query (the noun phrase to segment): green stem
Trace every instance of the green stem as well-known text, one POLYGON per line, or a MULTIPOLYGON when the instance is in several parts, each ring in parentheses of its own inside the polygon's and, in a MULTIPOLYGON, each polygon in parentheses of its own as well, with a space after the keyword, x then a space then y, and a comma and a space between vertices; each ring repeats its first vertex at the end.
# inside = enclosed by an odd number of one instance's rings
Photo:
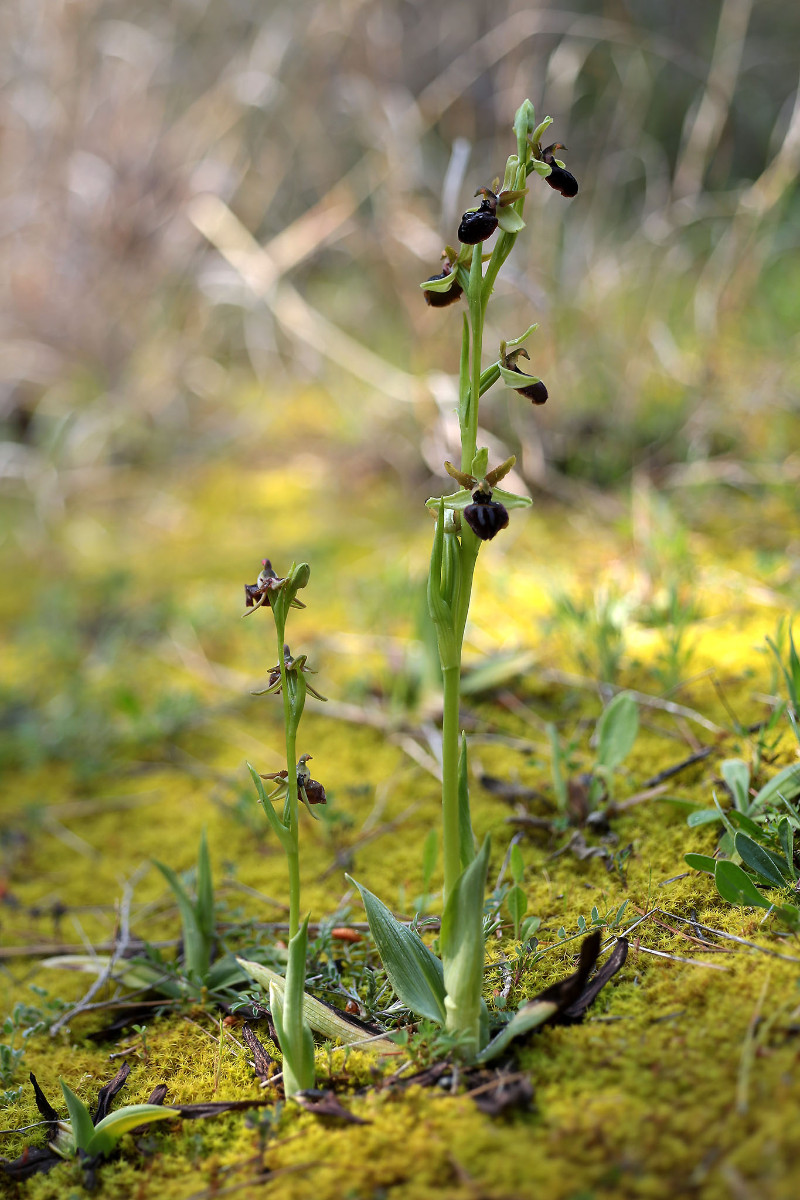
POLYGON ((460 653, 459 663, 443 671, 443 733, 442 784, 444 883, 443 908, 461 872, 458 781, 460 686, 460 653))
POLYGON ((289 895, 290 901, 289 924, 289 938, 293 937, 299 930, 300 898, 299 849, 298 791, 296 764, 296 735, 297 721, 292 709, 289 693, 284 653, 285 623, 278 620, 276 614, 276 627, 283 703, 287 766, 287 797, 284 816, 284 821, 289 831, 289 845, 286 850, 289 876, 289 895))

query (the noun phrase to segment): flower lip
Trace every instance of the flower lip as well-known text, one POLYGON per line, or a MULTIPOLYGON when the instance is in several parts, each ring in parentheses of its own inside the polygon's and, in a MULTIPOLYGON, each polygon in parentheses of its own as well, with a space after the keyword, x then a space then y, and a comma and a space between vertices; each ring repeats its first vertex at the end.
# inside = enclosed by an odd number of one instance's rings
POLYGON ((471 504, 466 506, 463 512, 464 519, 476 535, 482 540, 492 540, 500 530, 507 527, 509 522, 508 512, 504 505, 492 499, 492 492, 487 482, 483 481, 473 494, 471 504))
POLYGON ((477 210, 469 210, 462 215, 457 234, 459 242, 469 245, 475 245, 485 240, 493 234, 498 227, 497 206, 498 197, 490 189, 484 188, 474 194, 483 196, 480 206, 477 210))
POLYGON ((555 151, 568 149, 561 143, 554 143, 542 150, 542 160, 551 167, 550 175, 546 177, 546 182, 563 196, 567 198, 572 198, 578 194, 579 188, 578 182, 573 174, 555 161, 555 151))
POLYGON ((526 375, 517 365, 516 360, 519 356, 529 359, 529 354, 523 346, 502 355, 502 366, 507 370, 519 375, 521 379, 529 381, 521 387, 513 389, 519 394, 529 399, 536 405, 542 405, 548 400, 548 390, 541 379, 536 379, 526 375))

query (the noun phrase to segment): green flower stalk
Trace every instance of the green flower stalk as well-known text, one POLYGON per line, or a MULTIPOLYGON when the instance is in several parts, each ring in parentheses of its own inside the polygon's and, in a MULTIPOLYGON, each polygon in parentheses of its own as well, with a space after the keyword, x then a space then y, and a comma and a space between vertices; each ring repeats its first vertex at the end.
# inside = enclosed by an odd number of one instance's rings
POLYGON ((306 654, 293 657, 285 640, 287 617, 291 608, 305 608, 296 593, 308 584, 310 569, 307 564, 293 565, 286 578, 278 577, 267 559, 255 585, 244 586, 249 614, 267 606, 274 617, 279 663, 269 671, 267 687, 254 694, 260 695, 280 692, 282 696, 287 768, 275 773, 261 775, 248 764, 264 812, 286 855, 289 879, 289 930, 288 967, 284 995, 270 988, 272 1014, 284 1059, 284 1089, 287 1096, 314 1086, 313 1036, 303 1014, 303 1002, 308 918, 300 924, 299 805, 303 803, 314 816, 312 805, 325 803, 325 790, 319 782, 312 779, 306 763, 312 758, 306 753, 297 758, 297 735, 308 692, 320 700, 326 699, 307 683, 306 675, 309 671, 306 654), (269 795, 264 788, 263 779, 271 780, 278 785, 269 795))
POLYGON ((488 1014, 481 995, 484 963, 483 908, 489 853, 488 839, 477 854, 470 816, 466 740, 459 727, 462 651, 476 565, 482 543, 491 540, 509 524, 509 512, 531 502, 497 487, 514 465, 514 457, 490 469, 487 449, 477 447, 480 397, 498 380, 538 406, 546 401, 548 393, 541 379, 520 370, 516 359, 529 356, 521 344, 537 329, 533 324, 519 337, 502 343, 496 361, 483 367, 483 344, 486 313, 497 277, 525 224, 522 217, 529 175, 536 173, 564 196, 577 195, 578 183, 553 153, 563 147, 557 142, 543 149, 540 140, 552 121, 548 116, 537 126, 532 103, 526 100, 514 116, 517 151, 508 158, 503 179, 475 192, 481 203, 463 214, 458 230, 459 248, 445 246, 442 271, 421 283, 429 307, 442 308, 466 299, 462 330, 458 401, 461 453, 460 467, 445 462, 445 469, 460 486, 457 492, 427 501, 436 519, 427 590, 428 610, 436 632, 443 682, 442 780, 443 912, 440 940, 441 962, 370 893, 358 884, 370 924, 390 980, 402 1001, 417 1012, 442 1022, 467 1060, 487 1056, 488 1014), (483 242, 497 233, 492 252, 484 255, 483 242))

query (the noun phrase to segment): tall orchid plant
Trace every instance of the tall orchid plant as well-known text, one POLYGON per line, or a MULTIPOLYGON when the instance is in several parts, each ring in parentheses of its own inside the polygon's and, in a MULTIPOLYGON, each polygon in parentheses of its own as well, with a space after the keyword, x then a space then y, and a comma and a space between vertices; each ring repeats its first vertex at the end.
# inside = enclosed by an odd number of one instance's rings
MULTIPOLYGON (((428 500, 436 521, 427 592, 429 614, 436 631, 443 681, 442 779, 443 913, 439 943, 441 958, 436 957, 414 931, 399 923, 375 896, 358 883, 374 939, 391 982, 401 1000, 416 1013, 439 1023, 451 1034, 464 1059, 486 1058, 490 1054, 488 1013, 482 995, 484 960, 484 898, 489 855, 488 837, 477 852, 470 816, 466 738, 460 729, 459 715, 463 642, 469 611, 474 573, 481 546, 508 525, 509 511, 529 505, 530 501, 498 487, 515 463, 514 457, 490 468, 488 450, 477 446, 480 397, 498 381, 539 405, 547 400, 547 389, 539 377, 521 372, 517 359, 529 356, 523 344, 536 328, 535 323, 515 339, 502 342, 496 360, 483 367, 483 344, 486 313, 497 277, 524 227, 523 212, 529 176, 538 175, 565 197, 576 196, 579 184, 554 153, 565 148, 558 143, 541 147, 552 118, 536 123, 533 105, 526 99, 514 117, 517 151, 508 158, 502 183, 479 189, 480 204, 463 214, 458 231, 459 248, 445 247, 443 269, 421 284, 430 307, 445 307, 465 299, 459 380, 460 467, 446 461, 445 470, 460 485, 456 492, 428 500), (492 250, 484 254, 484 242, 497 233, 492 250)), ((503 1045, 514 1033, 507 1025, 503 1045)))

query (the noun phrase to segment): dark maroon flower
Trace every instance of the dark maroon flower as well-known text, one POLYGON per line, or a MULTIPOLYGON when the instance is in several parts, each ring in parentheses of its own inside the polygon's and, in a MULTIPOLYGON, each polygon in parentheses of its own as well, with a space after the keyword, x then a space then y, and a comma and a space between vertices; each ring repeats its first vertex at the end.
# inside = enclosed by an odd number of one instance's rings
MULTIPOLYGON (((456 278, 454 277, 448 289, 444 292, 426 289, 424 291, 425 302, 430 306, 440 308, 446 307, 458 301, 463 294, 463 289, 456 278)), ((445 278, 452 272, 452 264, 446 259, 443 263, 443 270, 439 273, 428 277, 427 282, 437 281, 445 278)))
POLYGON ((509 519, 507 510, 504 505, 493 500, 491 491, 478 488, 472 495, 472 503, 466 506, 463 512, 464 519, 476 535, 482 540, 492 540, 499 531, 507 527, 509 519))
POLYGON ((566 150, 565 146, 560 143, 554 143, 542 150, 542 160, 551 167, 551 173, 546 178, 546 182, 563 196, 567 198, 573 198, 578 194, 579 186, 573 174, 565 168, 558 165, 555 161, 554 151, 559 150, 566 150))
POLYGON ((498 197, 488 189, 481 189, 476 195, 483 194, 483 199, 478 210, 465 212, 462 216, 457 235, 459 240, 463 244, 475 245, 485 240, 493 234, 498 227, 497 208, 498 197))
POLYGON ((548 391, 542 380, 531 381, 531 377, 522 372, 516 363, 516 357, 522 356, 530 358, 524 347, 503 355, 502 364, 505 369, 521 376, 521 380, 529 380, 523 386, 514 389, 517 393, 529 399, 536 405, 543 405, 548 400, 548 391))

